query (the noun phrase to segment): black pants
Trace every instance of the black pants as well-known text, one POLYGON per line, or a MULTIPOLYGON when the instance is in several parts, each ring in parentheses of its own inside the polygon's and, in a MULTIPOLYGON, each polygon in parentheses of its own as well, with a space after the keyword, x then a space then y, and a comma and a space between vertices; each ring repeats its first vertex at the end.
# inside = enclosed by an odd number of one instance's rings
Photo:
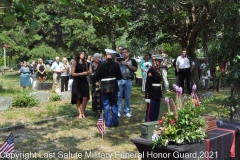
POLYGON ((190 68, 185 68, 187 69, 179 69, 178 75, 179 81, 179 86, 181 86, 183 90, 182 94, 183 92, 184 94, 184 81, 186 78, 187 84, 188 95, 189 94, 191 93, 190 83, 191 77, 191 73, 190 68))
POLYGON ((64 92, 64 87, 66 92, 68 90, 68 86, 69 76, 61 76, 61 92, 64 92))

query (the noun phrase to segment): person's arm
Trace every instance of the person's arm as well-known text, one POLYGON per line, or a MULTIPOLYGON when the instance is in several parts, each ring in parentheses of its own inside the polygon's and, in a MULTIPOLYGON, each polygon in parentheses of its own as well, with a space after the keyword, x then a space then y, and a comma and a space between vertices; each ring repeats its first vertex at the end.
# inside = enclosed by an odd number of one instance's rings
POLYGON ((86 75, 88 75, 88 72, 75 73, 76 67, 76 62, 74 61, 72 65, 71 71, 71 75, 74 77, 86 75))
POLYGON ((21 74, 22 72, 22 67, 21 67, 18 72, 18 74, 21 74))
POLYGON ((192 72, 195 65, 194 61, 192 61, 190 71, 192 72))
POLYGON ((175 63, 176 71, 179 72, 179 65, 178 58, 175 63))
POLYGON ((166 68, 169 69, 170 68, 172 64, 171 65, 171 60, 169 56, 165 57, 167 58, 167 63, 166 68))
POLYGON ((131 66, 128 62, 127 65, 129 68, 130 69, 134 72, 136 72, 138 69, 137 65, 138 66, 136 61, 133 59, 131 59, 132 63, 132 64, 131 66))
POLYGON ((89 75, 93 74, 92 73, 92 68, 91 66, 90 68, 91 64, 90 65, 86 64, 87 66, 87 70, 89 75))

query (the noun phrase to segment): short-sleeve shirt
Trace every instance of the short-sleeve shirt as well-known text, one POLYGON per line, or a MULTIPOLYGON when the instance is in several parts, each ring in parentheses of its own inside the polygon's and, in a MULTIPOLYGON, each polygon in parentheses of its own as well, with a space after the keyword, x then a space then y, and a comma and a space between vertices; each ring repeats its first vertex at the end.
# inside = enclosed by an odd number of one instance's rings
MULTIPOLYGON (((120 62, 119 64, 123 79, 133 79, 134 75, 134 72, 125 65, 120 62)), ((129 63, 132 67, 133 66, 138 68, 138 65, 135 59, 133 59, 129 58, 128 61, 125 62, 129 63)))
POLYGON ((60 62, 56 62, 56 61, 52 64, 51 69, 52 70, 60 71, 61 70, 60 66, 61 68, 61 63, 60 62))
POLYGON ((179 69, 186 69, 191 67, 191 65, 195 65, 195 64, 191 57, 186 56, 186 57, 179 56, 176 61, 176 65, 177 65, 179 69))

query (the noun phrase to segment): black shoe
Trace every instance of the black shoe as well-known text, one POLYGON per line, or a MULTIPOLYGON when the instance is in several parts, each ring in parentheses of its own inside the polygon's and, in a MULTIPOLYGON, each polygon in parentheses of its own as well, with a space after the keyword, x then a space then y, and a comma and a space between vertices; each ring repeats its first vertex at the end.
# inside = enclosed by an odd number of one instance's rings
POLYGON ((113 125, 113 127, 118 127, 120 125, 113 125))

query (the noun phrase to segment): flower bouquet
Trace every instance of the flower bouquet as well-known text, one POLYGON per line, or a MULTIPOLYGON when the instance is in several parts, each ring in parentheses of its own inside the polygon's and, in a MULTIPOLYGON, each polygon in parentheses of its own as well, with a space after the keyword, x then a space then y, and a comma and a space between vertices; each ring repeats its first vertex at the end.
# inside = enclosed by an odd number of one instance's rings
POLYGON ((163 115, 159 121, 160 126, 159 131, 154 132, 152 139, 153 147, 160 145, 166 146, 170 143, 177 144, 182 144, 199 142, 203 140, 206 136, 206 130, 207 126, 204 118, 200 116, 205 110, 203 106, 200 103, 198 99, 195 95, 196 91, 196 85, 193 86, 193 92, 189 101, 186 96, 182 97, 182 88, 175 85, 174 84, 174 88, 176 92, 176 99, 174 103, 173 99, 165 98, 168 108, 168 112, 163 115))

